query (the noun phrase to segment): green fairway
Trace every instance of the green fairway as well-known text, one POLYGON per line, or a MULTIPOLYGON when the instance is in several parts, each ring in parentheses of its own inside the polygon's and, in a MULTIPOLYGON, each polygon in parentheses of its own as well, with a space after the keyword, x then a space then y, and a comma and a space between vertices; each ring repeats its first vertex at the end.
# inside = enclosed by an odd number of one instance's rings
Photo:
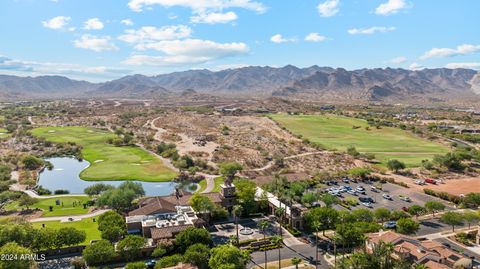
MULTIPOLYGON (((39 201, 28 208, 38 208, 43 210, 42 217, 58 216, 79 215, 88 213, 88 207, 84 209, 83 204, 90 200, 90 198, 86 196, 65 196, 65 197, 38 199, 39 201), (60 204, 56 205, 56 200, 59 200, 60 204), (49 208, 51 206, 53 206, 53 210, 51 212, 49 208)), ((13 210, 22 208, 16 201, 6 205, 5 209, 9 210, 13 210)))
POLYGON ((440 144, 423 139, 409 132, 397 128, 383 127, 379 130, 372 126, 369 131, 364 128, 369 126, 365 120, 333 115, 296 115, 276 114, 270 116, 281 125, 285 127, 295 134, 300 135, 324 146, 328 149, 335 149, 344 151, 350 146, 355 146, 358 151, 362 153, 373 153, 383 164, 390 159, 397 159, 403 162, 410 167, 419 166, 424 159, 430 159, 436 154, 446 154, 449 150, 447 147, 440 144), (353 126, 361 127, 354 130, 353 126))
MULTIPOLYGON (((210 192, 220 192, 220 185, 224 183, 224 181, 223 177, 218 177, 214 179, 215 185, 212 191, 210 192)), ((198 183, 199 187, 197 191, 195 191, 199 193, 203 191, 207 188, 207 182, 205 178, 198 183)))
POLYGON ((90 162, 90 166, 81 172, 80 178, 93 181, 102 180, 123 180, 160 181, 170 181, 176 176, 175 172, 165 166, 162 161, 152 154, 136 146, 123 146, 119 147, 106 143, 107 139, 116 137, 113 133, 99 129, 83 127, 40 127, 32 130, 32 134, 39 137, 43 137, 50 141, 59 143, 66 142, 73 142, 79 145, 83 146, 82 154, 85 159, 90 162))
MULTIPOLYGON (((46 228, 59 229, 65 227, 72 227, 86 232, 86 240, 81 245, 89 245, 91 240, 101 240, 101 234, 98 228, 98 222, 93 222, 93 218, 86 218, 79 221, 67 222, 54 221, 44 222, 35 222, 31 224, 36 228, 41 228, 44 223, 46 228)), ((98 221, 98 217, 95 217, 95 220, 98 221)))

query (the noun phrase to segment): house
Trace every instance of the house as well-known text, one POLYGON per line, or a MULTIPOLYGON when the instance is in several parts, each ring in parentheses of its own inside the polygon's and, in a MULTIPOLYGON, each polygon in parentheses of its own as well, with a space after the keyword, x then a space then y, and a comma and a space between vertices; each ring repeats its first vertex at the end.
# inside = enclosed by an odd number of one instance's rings
MULTIPOLYGON (((151 239, 154 246, 158 241, 174 239, 177 234, 190 227, 204 227, 206 223, 200 218, 190 205, 190 200, 193 195, 190 193, 184 193, 178 190, 174 194, 166 196, 147 197, 139 200, 138 204, 138 208, 129 212, 126 218, 127 229, 129 234, 139 234, 146 238, 151 239)), ((218 205, 228 208, 232 207, 235 203, 235 186, 232 185, 228 186, 222 185, 220 193, 213 192, 201 194, 207 197, 213 202, 218 205)))
POLYGON ((366 249, 371 252, 375 246, 381 242, 388 243, 393 245, 393 252, 392 257, 396 259, 403 260, 418 264, 423 264, 432 269, 443 269, 454 268, 458 265, 468 263, 468 260, 458 253, 435 241, 429 240, 420 241, 411 237, 399 234, 392 231, 381 231, 381 232, 369 234, 366 241, 366 249))
POLYGON ((285 217, 284 221, 291 226, 298 229, 302 229, 303 225, 303 214, 309 210, 301 204, 296 203, 290 206, 280 201, 275 195, 271 193, 266 191, 259 187, 257 187, 255 197, 256 200, 267 199, 268 201, 268 214, 275 215, 278 208, 285 208, 285 217))

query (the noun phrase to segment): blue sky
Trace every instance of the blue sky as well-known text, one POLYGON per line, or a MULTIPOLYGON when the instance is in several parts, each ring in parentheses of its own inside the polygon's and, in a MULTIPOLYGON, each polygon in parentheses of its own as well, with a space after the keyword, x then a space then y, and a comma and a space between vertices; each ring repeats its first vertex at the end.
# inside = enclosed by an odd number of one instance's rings
POLYGON ((0 44, 0 74, 30 75, 64 75, 72 78, 99 81, 114 79, 125 75, 139 73, 150 75, 193 69, 207 68, 213 70, 253 65, 283 66, 289 64, 304 67, 313 65, 339 67, 350 69, 381 67, 399 67, 409 69, 445 67, 464 67, 480 69, 480 23, 478 15, 480 1, 474 0, 194 0, 1 0, 0 5, 0 30, 2 37, 0 44))

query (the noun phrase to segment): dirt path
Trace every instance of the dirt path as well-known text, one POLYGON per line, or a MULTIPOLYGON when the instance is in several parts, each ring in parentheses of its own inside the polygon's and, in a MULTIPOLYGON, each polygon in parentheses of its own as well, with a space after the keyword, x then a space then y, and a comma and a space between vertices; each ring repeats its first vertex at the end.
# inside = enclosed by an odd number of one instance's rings
POLYGON ((31 125, 35 125, 34 120, 33 122, 32 116, 28 116, 28 121, 29 121, 31 125))
POLYGON ((30 218, 29 222, 43 222, 54 221, 67 222, 78 221, 86 218, 95 217, 107 212, 111 210, 109 209, 101 209, 103 210, 98 210, 91 213, 80 215, 61 216, 53 217, 42 217, 31 219, 30 218))

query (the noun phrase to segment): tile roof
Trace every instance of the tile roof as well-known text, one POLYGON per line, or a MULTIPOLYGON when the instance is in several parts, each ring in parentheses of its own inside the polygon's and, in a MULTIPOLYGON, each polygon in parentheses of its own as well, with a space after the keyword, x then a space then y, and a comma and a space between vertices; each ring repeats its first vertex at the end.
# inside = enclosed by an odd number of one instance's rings
POLYGON ((187 225, 180 225, 176 226, 164 227, 160 228, 154 227, 150 229, 151 233, 152 240, 168 239, 172 238, 177 234, 182 231, 190 227, 194 227, 193 225, 189 224, 187 225))

